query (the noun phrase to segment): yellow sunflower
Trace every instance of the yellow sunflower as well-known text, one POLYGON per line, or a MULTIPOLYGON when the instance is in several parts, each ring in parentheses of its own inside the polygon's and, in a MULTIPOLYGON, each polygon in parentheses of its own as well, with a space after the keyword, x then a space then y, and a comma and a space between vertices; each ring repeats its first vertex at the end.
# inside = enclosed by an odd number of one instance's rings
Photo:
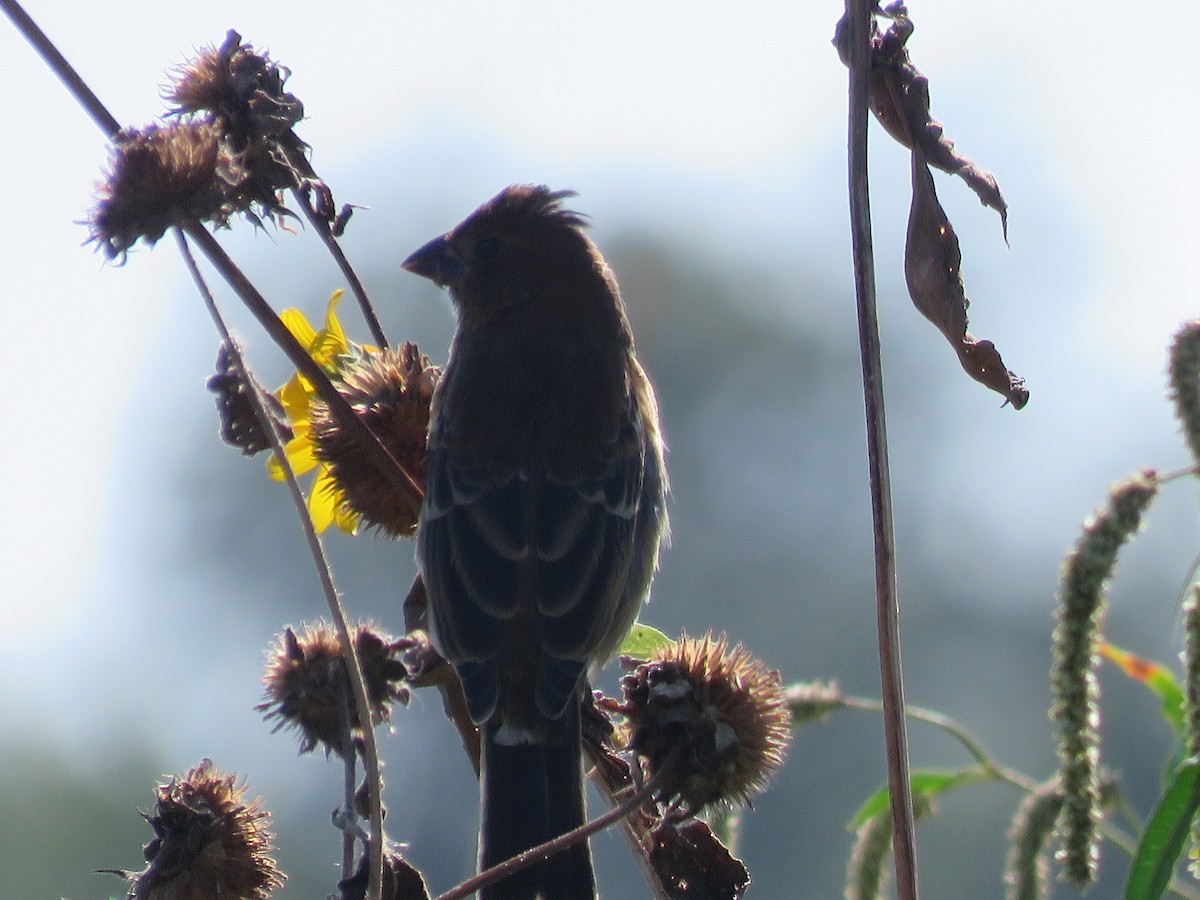
MULTIPOLYGON (((302 373, 296 372, 275 394, 283 406, 294 435, 284 448, 288 462, 298 476, 315 469, 316 473, 308 494, 308 510, 318 534, 334 524, 343 532, 354 534, 358 531, 359 517, 345 502, 344 494, 332 478, 329 465, 317 459, 312 439, 310 405, 317 396, 314 386, 302 373)), ((319 330, 314 328, 299 310, 292 308, 281 312, 281 318, 288 329, 316 362, 334 379, 339 379, 344 362, 377 350, 369 345, 359 345, 348 341, 335 313, 344 291, 338 289, 330 297, 323 326, 319 330)), ((267 463, 270 475, 274 480, 284 481, 284 468, 273 454, 267 463)))

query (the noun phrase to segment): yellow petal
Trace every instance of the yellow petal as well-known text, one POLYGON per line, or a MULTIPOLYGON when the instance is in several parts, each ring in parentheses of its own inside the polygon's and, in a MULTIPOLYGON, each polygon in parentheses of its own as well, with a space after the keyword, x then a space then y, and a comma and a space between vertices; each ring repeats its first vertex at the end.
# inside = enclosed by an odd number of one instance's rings
POLYGON ((357 534, 359 523, 359 516, 345 502, 339 503, 335 511, 334 521, 339 530, 351 535, 357 534))
POLYGON ((340 500, 341 494, 326 465, 322 465, 318 471, 308 498, 308 508, 315 530, 319 533, 325 531, 334 520, 335 512, 340 500))
POLYGON ((312 392, 310 382, 297 372, 276 394, 279 399, 289 420, 294 423, 307 420, 309 416, 309 400, 312 392))
MULTIPOLYGON (((284 450, 289 464, 297 476, 303 474, 314 468, 318 463, 306 428, 303 434, 297 435, 285 445, 284 450)), ((281 481, 285 479, 284 469, 274 454, 266 461, 271 479, 281 481)))
POLYGON ((317 335, 316 331, 300 310, 293 308, 288 308, 279 315, 283 323, 300 344, 307 350, 312 344, 317 335))
POLYGON ((343 290, 339 289, 334 291, 330 298, 327 308, 324 329, 328 335, 340 348, 340 352, 345 352, 348 345, 343 329, 336 315, 336 308, 344 294, 343 290))

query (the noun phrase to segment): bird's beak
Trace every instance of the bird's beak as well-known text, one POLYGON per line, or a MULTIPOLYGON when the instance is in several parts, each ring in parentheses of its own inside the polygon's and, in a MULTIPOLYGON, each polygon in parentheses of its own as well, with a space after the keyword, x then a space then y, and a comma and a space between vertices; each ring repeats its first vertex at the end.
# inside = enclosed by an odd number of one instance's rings
POLYGON ((456 252, 447 235, 442 235, 428 242, 409 256, 402 264, 402 268, 412 273, 429 279, 441 287, 454 286, 460 282, 467 272, 466 266, 456 252))

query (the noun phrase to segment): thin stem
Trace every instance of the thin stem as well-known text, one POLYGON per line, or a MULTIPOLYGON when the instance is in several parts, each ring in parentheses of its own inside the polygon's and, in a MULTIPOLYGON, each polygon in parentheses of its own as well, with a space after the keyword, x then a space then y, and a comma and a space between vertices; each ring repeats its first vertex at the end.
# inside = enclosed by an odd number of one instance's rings
MULTIPOLYGON (((346 701, 353 701, 353 696, 345 697, 343 688, 339 693, 339 703, 342 713, 342 721, 341 726, 343 754, 343 816, 350 821, 357 821, 355 798, 357 776, 356 772, 357 752, 354 742, 351 714, 351 704, 346 701)), ((342 869, 342 880, 351 878, 354 874, 355 848, 355 835, 351 828, 343 828, 342 869)))
POLYGON ((663 768, 657 776, 650 779, 611 810, 575 829, 481 872, 440 896, 435 900, 460 900, 540 860, 546 859, 620 820, 647 802, 658 788, 663 768))
MULTIPOLYGON (((975 736, 964 726, 952 717, 923 707, 907 705, 904 713, 909 719, 920 721, 938 728, 957 740, 987 774, 1030 793, 1038 788, 1037 783, 1022 773, 995 761, 975 736)), ((884 704, 877 699, 852 696, 845 696, 842 701, 847 708, 878 712, 884 711, 884 704)))
POLYGON ((870 28, 874 0, 847 0, 849 19, 849 108, 848 145, 850 214, 865 407, 875 553, 876 611, 897 889, 899 900, 918 900, 914 820, 911 793, 903 691, 899 613, 894 564, 894 544, 880 343, 876 304, 867 161, 867 136, 870 70, 870 28))
POLYGON ((292 193, 296 202, 304 212, 307 219, 333 257, 358 301, 363 316, 375 344, 382 348, 389 347, 384 331, 364 286, 342 249, 327 221, 316 212, 310 202, 299 189, 293 189, 292 193))
MULTIPOLYGON (((382 809, 380 791, 381 775, 365 682, 359 658, 319 535, 315 531, 302 490, 284 452, 282 439, 273 420, 268 414, 255 382, 250 377, 243 358, 196 263, 183 231, 176 229, 175 233, 180 251, 233 362, 249 391, 249 396, 256 415, 271 443, 273 451, 280 462, 293 503, 296 509, 344 651, 351 688, 360 720, 363 724, 363 746, 368 782, 371 828, 369 850, 371 866, 366 900, 380 900, 382 893, 382 854, 383 842, 382 809)), ((353 754, 353 746, 347 746, 346 753, 353 754)))
POLYGON ((112 138, 121 130, 120 124, 47 36, 16 0, 0 0, 0 6, 21 34, 31 45, 103 132, 112 138))

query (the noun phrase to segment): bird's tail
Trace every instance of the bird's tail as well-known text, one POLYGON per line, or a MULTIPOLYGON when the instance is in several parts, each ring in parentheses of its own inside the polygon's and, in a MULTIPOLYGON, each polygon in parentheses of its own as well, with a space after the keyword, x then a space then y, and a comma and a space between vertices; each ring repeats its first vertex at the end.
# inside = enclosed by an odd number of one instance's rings
MULTIPOLYGON (((552 723, 552 736, 547 743, 510 745, 497 742, 494 727, 484 727, 481 767, 482 817, 480 844, 480 870, 499 863, 585 823, 585 812, 579 703, 574 701, 561 720, 552 723)), ((535 864, 479 892, 482 900, 595 900, 594 877, 589 846, 585 840, 543 862, 535 864)))

